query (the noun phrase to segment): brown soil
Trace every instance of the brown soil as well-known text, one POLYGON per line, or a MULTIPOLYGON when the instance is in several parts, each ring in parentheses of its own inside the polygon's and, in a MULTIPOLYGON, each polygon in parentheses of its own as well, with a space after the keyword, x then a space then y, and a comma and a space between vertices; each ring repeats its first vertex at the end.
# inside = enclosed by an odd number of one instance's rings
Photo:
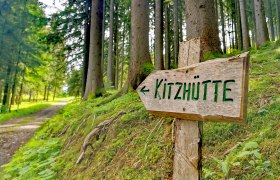
POLYGON ((1 123, 0 124, 0 170, 1 172, 1 167, 2 165, 7 163, 12 157, 15 151, 19 149, 21 145, 27 142, 33 135, 37 128, 39 128, 43 122, 45 120, 49 119, 55 115, 67 102, 61 102, 56 104, 38 112, 31 115, 26 116, 18 118, 15 118, 5 122, 1 123))

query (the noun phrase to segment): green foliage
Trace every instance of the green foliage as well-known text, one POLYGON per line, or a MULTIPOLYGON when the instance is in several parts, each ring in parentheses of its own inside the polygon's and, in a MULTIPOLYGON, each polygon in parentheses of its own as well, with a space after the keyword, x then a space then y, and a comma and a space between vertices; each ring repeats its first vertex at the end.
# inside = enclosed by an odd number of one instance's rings
POLYGON ((77 70, 74 70, 72 71, 67 83, 68 85, 68 90, 69 95, 76 96, 76 97, 80 95, 81 89, 82 88, 81 85, 82 80, 81 77, 81 72, 77 70))
POLYGON ((243 167, 246 167, 247 172, 249 176, 246 177, 253 177, 251 178, 264 176, 269 177, 274 177, 272 172, 270 172, 271 168, 270 162, 269 160, 265 160, 260 153, 259 146, 257 142, 246 142, 248 143, 244 144, 242 149, 236 152, 232 152, 223 160, 217 159, 219 158, 213 157, 213 159, 217 165, 214 172, 207 170, 205 172, 205 178, 209 178, 210 177, 214 179, 218 178, 218 179, 222 178, 223 179, 235 179, 233 178, 237 176, 236 175, 232 176, 232 171, 237 170, 243 167))
POLYGON ((153 64, 149 63, 145 63, 144 65, 143 63, 142 69, 142 73, 143 77, 147 77, 149 74, 155 70, 153 64))
POLYGON ((57 157, 60 152, 61 146, 59 138, 48 138, 44 139, 40 137, 40 133, 37 134, 33 140, 29 142, 26 146, 22 147, 17 153, 17 154, 9 164, 3 166, 5 173, 0 174, 0 179, 54 179, 57 172, 56 170, 58 165, 56 161, 57 161, 57 157))

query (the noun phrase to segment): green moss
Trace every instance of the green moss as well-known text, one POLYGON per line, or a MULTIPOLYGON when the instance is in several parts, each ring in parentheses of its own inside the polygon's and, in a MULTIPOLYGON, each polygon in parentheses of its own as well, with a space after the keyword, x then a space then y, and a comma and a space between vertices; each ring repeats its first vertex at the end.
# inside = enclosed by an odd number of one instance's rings
POLYGON ((143 77, 147 77, 149 74, 155 70, 153 64, 149 63, 146 63, 142 65, 142 73, 143 77))

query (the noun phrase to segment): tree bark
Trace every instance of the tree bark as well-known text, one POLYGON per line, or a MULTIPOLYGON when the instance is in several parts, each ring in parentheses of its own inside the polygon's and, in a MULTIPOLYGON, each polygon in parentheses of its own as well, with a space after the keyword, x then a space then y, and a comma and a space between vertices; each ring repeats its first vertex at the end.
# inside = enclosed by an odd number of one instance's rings
MULTIPOLYGON (((47 88, 47 90, 46 101, 49 101, 49 96, 50 88, 50 84, 47 88)), ((38 90, 37 92, 37 96, 36 101, 38 100, 38 90)))
POLYGON ((143 72, 143 65, 147 63, 147 64, 151 64, 151 59, 149 49, 149 7, 148 0, 132 0, 131 5, 131 59, 129 67, 128 76, 125 88, 123 89, 128 92, 129 87, 136 89, 139 84, 144 80, 146 75, 148 75, 143 72))
POLYGON ((178 10, 179 12, 178 5, 178 1, 180 0, 174 0, 173 3, 173 14, 174 22, 173 26, 174 30, 174 62, 177 66, 178 65, 178 61, 179 45, 179 34, 178 17, 178 10))
POLYGON ((10 81, 11 69, 11 65, 9 64, 7 68, 7 72, 5 81, 4 92, 3 99, 2 103, 1 112, 7 112, 7 107, 9 107, 9 91, 10 81))
POLYGON ((56 96, 56 92, 57 88, 55 87, 54 87, 53 100, 54 101, 56 96))
POLYGON ((156 6, 155 11, 155 69, 158 70, 162 70, 164 69, 163 54, 163 1, 161 0, 156 0, 155 2, 156 6))
MULTIPOLYGON (((179 42, 183 42, 183 17, 184 17, 183 15, 185 12, 183 8, 184 8, 183 3, 182 5, 182 0, 179 0, 179 9, 178 7, 179 17, 178 17, 179 19, 178 23, 179 21, 179 42)), ((178 52, 179 54, 179 51, 178 52)))
POLYGON ((169 6, 166 2, 165 7, 165 68, 166 70, 170 69, 170 40, 169 42, 170 23, 169 6))
POLYGON ((270 37, 271 41, 275 41, 275 36, 274 23, 273 19, 272 4, 272 0, 267 0, 266 3, 267 1, 268 9, 268 15, 269 21, 270 33, 270 37))
POLYGON ((215 8, 214 6, 216 15, 217 21, 219 16, 219 15, 218 11, 219 13, 218 8, 218 0, 214 0, 215 2, 215 8))
POLYGON ((252 16, 253 22, 252 37, 252 47, 254 47, 255 49, 256 45, 256 25, 255 16, 256 18, 255 13, 254 0, 252 0, 250 4, 252 7, 252 16))
POLYGON ((243 49, 242 36, 241 24, 240 11, 240 7, 239 0, 235 0, 236 10, 236 23, 237 33, 237 37, 238 43, 237 41, 238 49, 241 50, 243 49))
POLYGON ((103 3, 103 12, 102 27, 102 50, 101 54, 102 52, 101 59, 101 72, 102 74, 104 73, 104 69, 105 53, 105 29, 106 13, 106 0, 104 0, 103 3))
POLYGON ((259 47, 267 41, 269 41, 268 29, 267 26, 265 18, 265 12, 264 5, 262 0, 254 0, 255 15, 256 27, 256 44, 257 48, 259 47))
POLYGON ((3 90, 3 83, 1 79, 0 82, 0 102, 2 102, 2 98, 3 90))
POLYGON ((86 89, 84 97, 84 99, 88 99, 90 97, 88 96, 95 97, 102 96, 104 93, 104 86, 102 73, 101 68, 102 45, 102 33, 103 11, 103 1, 105 0, 93 0, 92 3, 91 24, 90 42, 90 46, 89 59, 90 59, 89 64, 87 79, 86 89))
MULTIPOLYGON (((84 36, 85 34, 84 41, 84 55, 82 77, 82 97, 83 97, 85 92, 87 79, 88 68, 89 60, 89 52, 90 34, 90 28, 91 20, 90 22, 91 10, 91 0, 86 0, 86 18, 84 26, 84 36)), ((45 97, 44 95, 44 99, 45 101, 45 97)))
MULTIPOLYGON (((22 103, 22 99, 23 87, 24 82, 23 82, 22 82, 20 86, 19 97, 18 105, 20 105, 22 103)), ((23 76, 23 81, 24 81, 24 77, 23 76)))
POLYGON ((44 96, 43 100, 46 100, 47 90, 47 85, 45 85, 44 90, 44 96))
POLYGON ((118 18, 118 4, 115 5, 114 22, 114 58, 113 56, 115 64, 113 74, 114 72, 114 77, 113 82, 114 80, 114 88, 117 89, 118 89, 119 81, 119 51, 118 46, 119 42, 118 29, 118 23, 119 25, 118 18))
POLYGON ((191 0, 185 0, 186 7, 187 27, 188 36, 188 40, 196 38, 200 38, 201 40, 202 46, 203 56, 206 52, 221 51, 219 38, 218 25, 214 5, 214 0, 199 0, 195 1, 191 0))
POLYGON ((15 96, 17 83, 18 69, 18 64, 17 62, 15 69, 16 67, 16 71, 13 79, 12 89, 11 96, 11 101, 10 105, 9 110, 11 109, 11 105, 14 105, 15 103, 15 96))
POLYGON ((224 10, 224 5, 222 0, 219 0, 220 11, 221 17, 222 34, 223 50, 222 48, 223 53, 226 53, 226 44, 225 35, 226 37, 225 32, 225 25, 224 10))
POLYGON ((121 70, 121 75, 120 79, 121 83, 121 89, 123 86, 123 81, 124 71, 125 57, 125 22, 123 26, 122 39, 122 55, 121 70))
POLYGON ((114 83, 115 77, 115 64, 113 51, 114 41, 114 0, 110 0, 110 13, 109 30, 109 34, 110 32, 109 39, 109 43, 108 56, 107 73, 107 83, 109 88, 110 88, 116 84, 114 83))
POLYGON ((245 51, 248 51, 250 47, 249 42, 249 36, 248 25, 247 21, 246 12, 245 1, 243 0, 239 0, 240 6, 240 14, 241 18, 242 32, 242 37, 243 47, 245 51))
POLYGON ((280 0, 275 0, 276 5, 276 9, 277 21, 277 27, 278 41, 280 38, 280 0))

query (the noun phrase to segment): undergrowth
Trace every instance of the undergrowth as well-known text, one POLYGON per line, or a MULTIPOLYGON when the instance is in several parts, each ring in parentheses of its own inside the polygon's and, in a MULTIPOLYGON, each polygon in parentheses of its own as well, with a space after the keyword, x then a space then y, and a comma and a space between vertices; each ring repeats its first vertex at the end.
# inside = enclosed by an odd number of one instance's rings
MULTIPOLYGON (((172 119, 161 118, 152 116, 146 111, 136 93, 130 93, 113 100, 114 95, 85 102, 78 102, 68 105, 57 115, 52 119, 46 122, 31 140, 16 153, 12 161, 3 168, 3 179, 46 179, 170 179, 172 175, 173 148, 172 133, 172 119), (76 164, 85 137, 100 123, 115 117, 121 111, 131 112, 122 116, 110 127, 108 132, 90 140, 92 146, 87 149, 81 163, 76 164)), ((204 123, 203 150, 203 179, 280 179, 280 123, 279 119, 280 109, 280 49, 278 43, 268 43, 258 50, 251 50, 249 97, 247 125, 242 125, 219 123, 204 123)))

